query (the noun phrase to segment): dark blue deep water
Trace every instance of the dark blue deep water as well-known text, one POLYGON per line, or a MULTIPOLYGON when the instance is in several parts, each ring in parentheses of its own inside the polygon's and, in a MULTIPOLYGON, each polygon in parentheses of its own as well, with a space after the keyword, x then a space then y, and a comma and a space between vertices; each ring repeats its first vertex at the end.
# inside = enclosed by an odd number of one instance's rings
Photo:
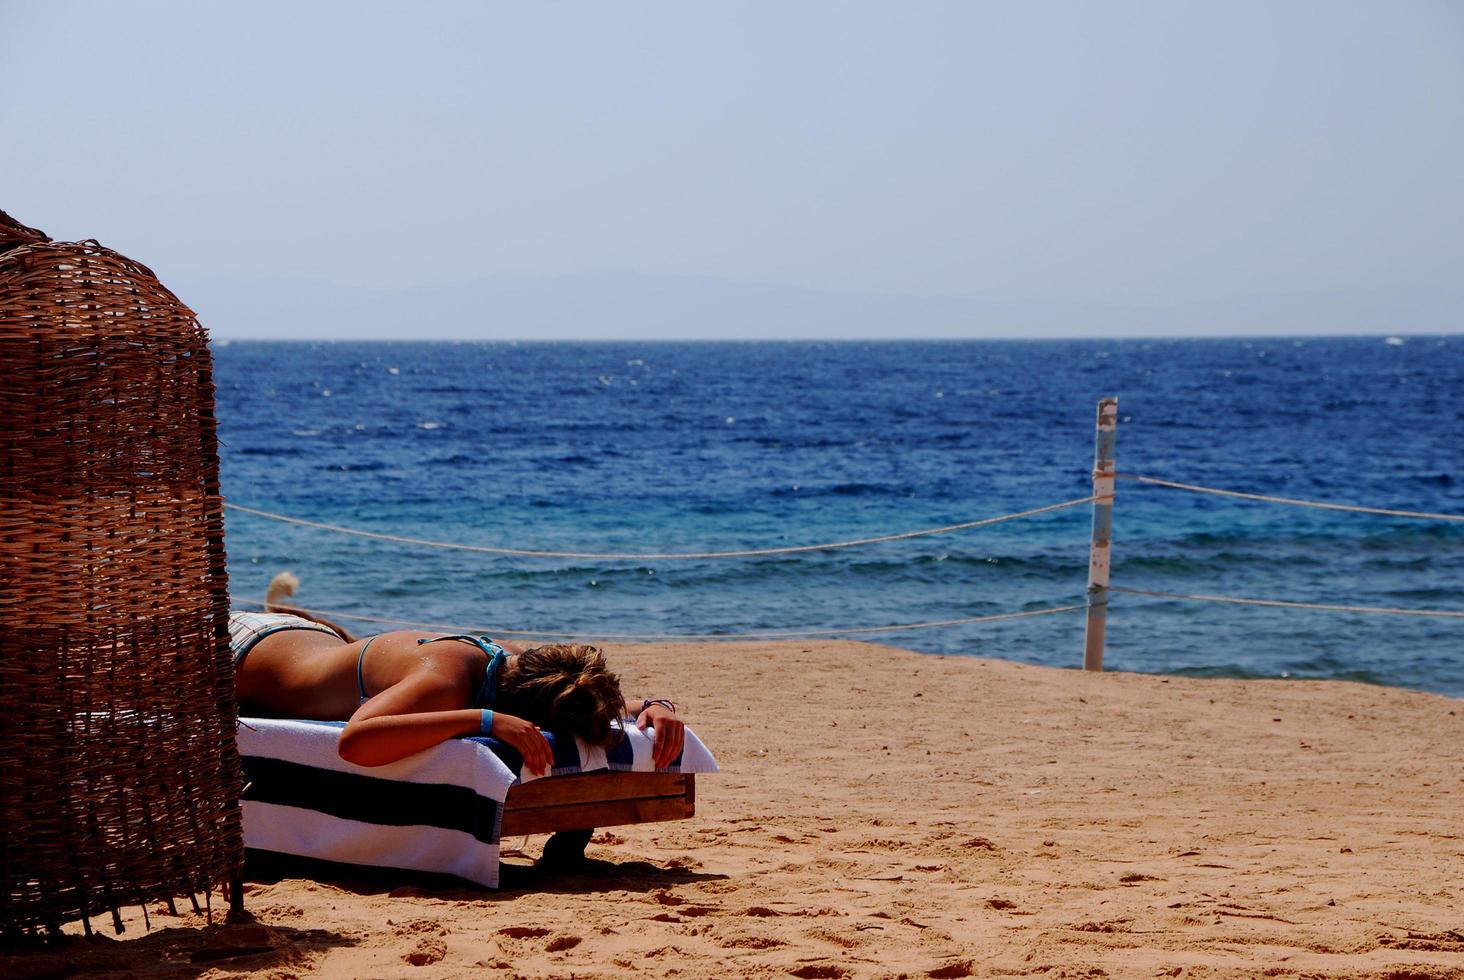
MULTIPOLYGON (((938 526, 1087 495, 1096 400, 1120 396, 1119 470, 1258 493, 1464 514, 1464 337, 1336 339, 906 343, 231 343, 216 347, 224 489, 229 501, 325 522, 425 538, 541 550, 688 551, 814 543, 938 526)), ((227 520, 231 586, 237 599, 258 599, 275 571, 292 568, 304 582, 298 602, 315 608, 471 627, 642 634, 727 634, 786 629, 834 629, 970 617, 1082 601, 1091 513, 1084 507, 989 528, 847 550, 747 559, 674 562, 526 559, 444 551, 351 538, 231 512, 227 520)), ((1301 510, 1120 483, 1115 514, 1114 585, 1171 591, 1413 608, 1464 609, 1464 525, 1301 510)), ((1464 621, 1226 606, 1115 595, 1110 613, 1107 665, 1116 669, 1213 675, 1349 678, 1464 695, 1464 621)), ((1074 614, 867 637, 914 649, 1072 666, 1081 663, 1083 616, 1074 614)))

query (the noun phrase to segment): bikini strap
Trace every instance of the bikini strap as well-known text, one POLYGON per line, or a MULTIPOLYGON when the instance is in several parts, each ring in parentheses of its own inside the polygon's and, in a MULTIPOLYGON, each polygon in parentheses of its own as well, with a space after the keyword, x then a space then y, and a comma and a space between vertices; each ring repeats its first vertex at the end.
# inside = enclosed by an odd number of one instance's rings
POLYGON ((368 700, 364 685, 364 676, 363 671, 366 652, 372 642, 376 637, 374 636, 367 639, 363 644, 359 654, 356 672, 360 697, 360 703, 363 704, 368 700))
POLYGON ((496 700, 498 671, 507 659, 507 653, 502 646, 488 636, 454 635, 423 638, 418 640, 418 645, 447 640, 455 640, 471 643, 479 647, 489 658, 484 679, 478 690, 468 704, 469 708, 492 709, 496 700))

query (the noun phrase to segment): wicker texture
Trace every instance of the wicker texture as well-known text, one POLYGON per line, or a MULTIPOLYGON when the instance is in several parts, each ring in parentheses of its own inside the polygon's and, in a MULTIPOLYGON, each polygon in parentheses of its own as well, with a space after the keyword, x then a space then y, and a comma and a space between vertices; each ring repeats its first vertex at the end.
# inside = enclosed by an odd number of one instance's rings
POLYGON ((92 241, 56 244, 0 212, 0 930, 16 930, 82 919, 128 905, 207 891, 241 866, 240 771, 235 738, 236 712, 227 629, 228 606, 211 361, 205 333, 191 312, 144 267, 92 241))

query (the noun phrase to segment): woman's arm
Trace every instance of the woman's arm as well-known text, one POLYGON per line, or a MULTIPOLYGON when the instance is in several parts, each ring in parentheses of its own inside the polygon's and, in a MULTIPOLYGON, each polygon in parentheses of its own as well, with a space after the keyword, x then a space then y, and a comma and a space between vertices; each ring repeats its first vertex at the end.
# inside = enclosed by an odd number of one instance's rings
POLYGON ((453 738, 478 733, 480 722, 480 712, 472 709, 453 710, 381 715, 363 718, 358 710, 340 736, 338 751, 341 758, 356 765, 377 766, 389 763, 453 738))
MULTIPOLYGON (((467 701, 470 678, 440 664, 430 662, 363 704, 350 719, 339 740, 338 753, 345 761, 364 766, 382 766, 456 737, 480 733, 482 712, 461 707, 467 701)), ((516 716, 494 712, 491 735, 517 748, 531 772, 542 773, 552 767, 552 752, 544 735, 531 723, 516 716)))

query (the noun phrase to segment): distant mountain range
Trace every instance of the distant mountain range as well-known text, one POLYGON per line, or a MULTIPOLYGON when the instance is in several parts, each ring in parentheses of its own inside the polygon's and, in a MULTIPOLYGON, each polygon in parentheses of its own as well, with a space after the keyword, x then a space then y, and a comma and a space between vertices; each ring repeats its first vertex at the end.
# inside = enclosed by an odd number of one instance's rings
POLYGON ((1332 291, 1254 296, 1222 302, 1126 306, 1073 303, 1044 297, 1020 302, 823 289, 702 277, 606 272, 535 278, 492 277, 464 284, 427 287, 351 287, 319 282, 177 281, 174 286, 216 338, 225 339, 663 339, 917 339, 1288 334, 1350 334, 1449 333, 1464 330, 1464 288, 1332 291))

